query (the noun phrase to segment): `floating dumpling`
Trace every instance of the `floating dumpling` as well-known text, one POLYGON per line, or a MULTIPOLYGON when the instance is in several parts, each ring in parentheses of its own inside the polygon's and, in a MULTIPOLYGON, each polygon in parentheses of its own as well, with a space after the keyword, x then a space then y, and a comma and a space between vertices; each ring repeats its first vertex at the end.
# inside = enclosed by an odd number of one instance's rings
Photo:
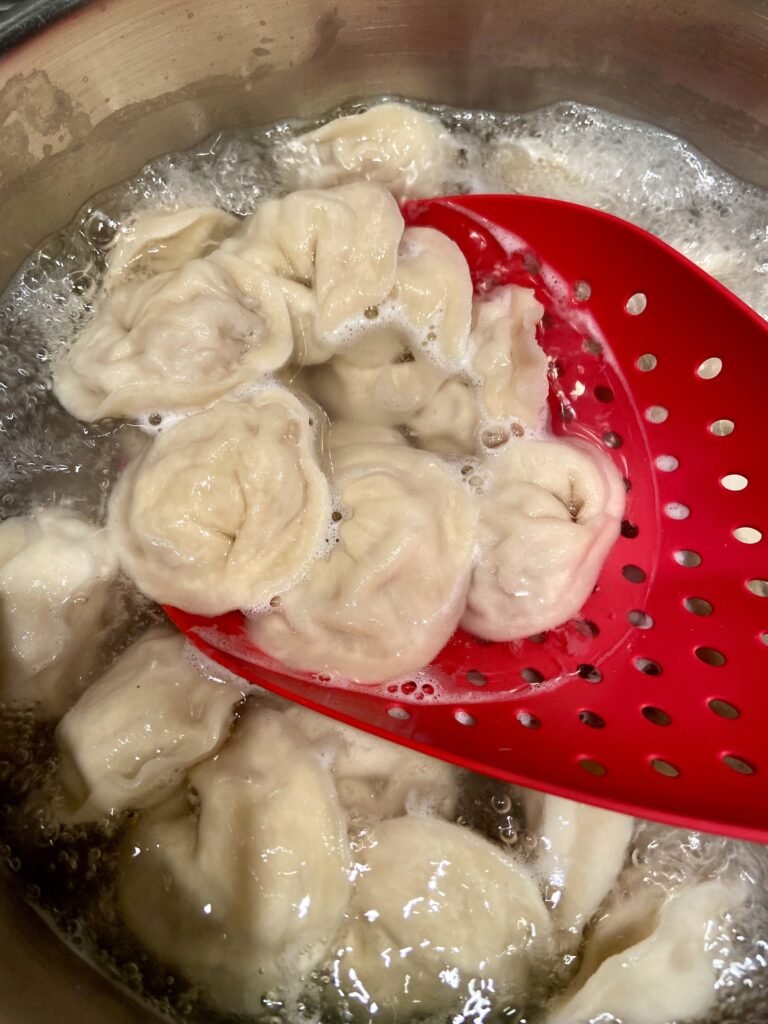
POLYGON ((225 238, 234 233, 240 223, 236 217, 213 207, 194 207, 175 211, 147 210, 136 215, 120 228, 109 254, 106 285, 129 276, 149 277, 179 269, 189 261, 209 254, 225 238))
POLYGON ((394 287, 398 250, 405 224, 396 202, 386 190, 376 185, 359 182, 324 191, 307 190, 262 202, 237 236, 225 241, 212 259, 224 263, 247 294, 247 269, 255 267, 274 275, 283 282, 283 290, 294 319, 294 330, 306 350, 300 353, 301 361, 313 363, 328 358, 335 347, 350 341, 344 325, 363 317, 366 310, 384 301, 394 287))
POLYGON ((118 883, 118 902, 127 925, 150 951, 168 964, 175 965, 225 1013, 257 1013, 263 1009, 262 997, 273 991, 299 993, 310 971, 326 956, 342 920, 351 894, 350 859, 345 816, 339 804, 330 775, 283 714, 250 703, 234 735, 219 754, 193 768, 188 777, 195 796, 194 805, 179 799, 147 813, 126 836, 118 883))
POLYGON ((384 184, 399 199, 431 196, 438 193, 443 182, 445 161, 452 145, 451 137, 437 118, 399 103, 382 103, 362 113, 336 119, 285 144, 282 156, 290 177, 301 187, 324 187, 362 178, 384 184))
POLYGON ((122 653, 103 677, 90 686, 59 723, 55 736, 61 753, 61 774, 67 805, 66 816, 75 821, 96 820, 126 809, 136 809, 158 803, 177 785, 186 770, 212 753, 225 741, 233 721, 233 707, 241 701, 246 684, 205 675, 186 656, 186 642, 183 635, 163 630, 152 630, 122 653))
POLYGON ((555 922, 577 942, 583 930, 614 884, 625 862, 634 827, 634 821, 632 817, 551 795, 526 790, 525 796, 527 829, 540 837, 537 846, 537 871, 545 883, 555 922))
POLYGON ((382 328, 363 336, 362 340, 343 350, 327 362, 303 372, 301 379, 309 392, 333 418, 351 420, 359 423, 392 426, 405 422, 434 397, 445 379, 445 373, 424 357, 413 353, 398 332, 389 328, 382 328))
POLYGON ((243 294, 228 271, 208 260, 192 260, 177 271, 161 274, 142 282, 127 282, 105 297, 91 321, 69 349, 57 361, 54 368, 54 393, 66 410, 80 419, 95 420, 108 416, 131 418, 156 412, 192 410, 206 405, 239 385, 257 382, 286 363, 293 351, 293 333, 287 305, 279 284, 269 274, 252 271, 249 294, 243 294))
POLYGON ((581 609, 594 586, 607 553, 618 535, 625 499, 624 485, 612 463, 598 452, 564 442, 511 439, 494 457, 491 465, 492 483, 480 499, 479 552, 461 625, 477 636, 496 641, 518 639, 560 625, 581 609))
POLYGON ((583 964, 572 988, 547 1019, 547 1024, 585 1024, 603 1017, 622 1020, 622 1024, 666 1024, 669 1020, 686 1021, 703 1017, 713 1004, 716 992, 715 957, 723 957, 721 943, 717 941, 720 920, 727 912, 737 910, 744 901, 742 885, 713 879, 686 888, 666 897, 660 889, 655 900, 651 895, 612 907, 597 922, 586 943, 583 964))
POLYGON ((477 450, 478 440, 479 407, 476 389, 468 382, 455 377, 443 382, 429 401, 404 423, 408 435, 415 445, 429 451, 448 454, 472 454, 477 450))
POLYGON ((340 524, 338 540, 327 557, 315 561, 305 580, 281 596, 279 608, 250 622, 249 635, 257 647, 293 669, 329 674, 361 682, 376 682, 414 672, 431 661, 452 635, 464 607, 475 544, 475 511, 469 490, 436 457, 407 446, 348 445, 334 452, 335 483, 347 514, 340 524))
POLYGON ((295 704, 285 711, 286 716, 330 765, 340 800, 346 809, 370 819, 390 818, 409 813, 433 814, 449 819, 454 813, 458 797, 457 769, 447 763, 346 725, 295 704))
POLYGON ((279 387, 262 390, 242 402, 224 400, 205 411, 182 420, 161 434, 125 471, 112 494, 108 521, 122 565, 143 592, 152 599, 204 615, 217 615, 231 610, 262 605, 295 582, 321 550, 329 531, 331 511, 329 485, 316 459, 310 413, 297 398, 279 387))
POLYGON ((111 586, 117 574, 117 561, 106 532, 65 509, 50 508, 0 523, 0 700, 31 702, 42 717, 57 717, 67 709, 89 681, 100 647, 100 637, 107 625, 106 612, 111 586))
POLYGON ((363 866, 356 880, 349 930, 339 943, 332 973, 338 992, 349 1009, 385 1019, 409 1020, 439 1013, 446 1020, 473 999, 493 999, 495 1006, 506 1000, 519 1009, 524 1005, 536 961, 551 951, 551 933, 548 914, 535 883, 522 865, 482 838, 457 825, 426 817, 406 817, 385 821, 374 829, 371 845, 356 855, 363 866))
POLYGON ((536 326, 545 312, 531 290, 511 285, 498 288, 489 294, 475 300, 473 308, 472 347, 472 370, 478 380, 481 400, 485 416, 498 427, 532 429, 540 427, 545 416, 548 387, 546 355, 536 340, 536 326))

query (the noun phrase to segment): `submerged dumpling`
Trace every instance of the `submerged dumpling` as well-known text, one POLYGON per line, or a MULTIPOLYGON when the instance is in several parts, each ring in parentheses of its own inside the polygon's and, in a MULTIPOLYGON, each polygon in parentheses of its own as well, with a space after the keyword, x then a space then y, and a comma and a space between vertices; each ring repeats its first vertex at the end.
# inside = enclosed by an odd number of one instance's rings
POLYGON ((212 207, 194 207, 175 211, 161 210, 149 210, 138 213, 121 227, 110 250, 106 282, 108 286, 128 276, 150 277, 162 273, 177 270, 189 261, 207 255, 225 238, 234 233, 239 223, 238 219, 226 212, 212 207))
POLYGON ((318 554, 327 536, 331 512, 329 486, 315 455, 310 414, 303 404, 287 391, 276 387, 259 391, 245 402, 221 401, 208 410, 186 418, 158 436, 142 455, 128 466, 112 494, 108 519, 122 565, 149 598, 207 616, 263 604, 292 584, 318 554))
POLYGON ((90 686, 59 723, 55 736, 61 755, 61 773, 67 804, 67 816, 76 821, 93 820, 128 809, 136 809, 158 803, 177 785, 184 771, 216 750, 225 739, 232 724, 234 706, 241 700, 247 684, 207 676, 186 657, 186 641, 182 634, 160 629, 151 631, 122 653, 102 678, 90 686))
POLYGON ((100 648, 100 635, 107 625, 107 605, 118 565, 106 532, 63 508, 41 509, 28 516, 10 519, 0 523, 0 699, 35 703, 38 714, 47 718, 61 715, 87 684, 100 648))
POLYGON ((339 537, 328 557, 315 561, 306 579, 281 596, 279 608, 248 623, 252 641, 272 657, 297 670, 331 674, 362 682, 376 682, 413 672, 430 662, 452 635, 464 605, 474 549, 475 513, 469 490, 442 465, 438 458, 412 448, 386 444, 345 446, 335 452, 336 488, 347 513, 339 528, 339 537))
POLYGON ((336 721, 298 705, 293 705, 284 712, 288 718, 330 765, 340 800, 347 810, 370 819, 390 818, 409 813, 433 814, 449 819, 454 813, 458 797, 457 770, 452 765, 336 721))
POLYGON ((525 637, 562 624, 582 607, 593 588, 607 553, 618 535, 626 495, 621 478, 611 462, 599 453, 565 442, 512 439, 491 461, 492 484, 480 498, 479 555, 473 574, 462 624, 472 634, 498 642, 525 637))
POLYGON ((614 884, 625 862, 634 827, 634 821, 632 817, 551 795, 526 790, 525 796, 527 829, 540 837, 537 846, 537 871, 546 885, 548 898, 552 905, 554 921, 577 942, 584 928, 614 884))
POLYGON ((404 423, 409 438, 415 445, 428 451, 450 454, 474 454, 478 445, 479 404, 476 389, 468 382, 458 378, 451 378, 440 385, 433 397, 404 423))
POLYGON ((404 226, 399 208, 389 193, 378 185, 359 182, 324 191, 298 191, 283 198, 262 201, 239 235, 224 242, 212 259, 224 262, 247 293, 247 281, 240 276, 235 259, 241 262, 243 275, 252 266, 273 274, 283 282, 283 290, 293 316, 295 333, 305 351, 300 353, 301 362, 316 362, 328 357, 336 346, 349 342, 343 326, 349 321, 362 318, 366 309, 377 306, 388 296, 395 282, 398 250, 404 226))
POLYGON ((472 370, 478 381, 480 396, 485 416, 495 424, 535 429, 541 426, 545 415, 548 389, 547 358, 536 339, 536 327, 544 312, 532 290, 510 285, 498 288, 486 296, 476 298, 473 308, 472 345, 472 370))
POLYGON ((377 105, 362 113, 336 119, 285 144, 282 158, 292 179, 301 187, 324 187, 361 178, 379 182, 393 192, 398 199, 436 195, 442 183, 444 162, 451 146, 450 135, 437 118, 398 103, 387 102, 377 105))
POLYGON ((425 357, 413 354, 398 332, 388 328, 382 328, 370 333, 323 364, 304 371, 302 378, 308 391, 333 418, 351 420, 359 423, 392 426, 405 422, 434 397, 447 375, 425 357))
POLYGON ((208 259, 188 261, 181 269, 138 282, 127 282, 105 297, 92 320, 54 366, 54 393, 66 410, 82 420, 96 420, 106 416, 137 417, 155 412, 192 410, 205 405, 240 385, 256 382, 285 364, 293 352, 293 333, 287 305, 279 284, 269 274, 253 272, 251 289, 245 296, 227 270, 208 259))
POLYGON ((353 1013, 356 1006, 366 1015, 383 1014, 383 1020, 409 1020, 439 1012, 445 1016, 486 992, 496 1005, 507 999, 519 1007, 524 1003, 534 962, 550 951, 551 935, 548 914, 534 882, 523 865, 469 830, 433 818, 407 817, 388 820, 375 827, 372 845, 356 854, 363 867, 357 876, 348 930, 339 943, 332 972, 338 992, 353 1013))
POLYGON ((662 892, 608 907, 587 939, 582 967, 571 989, 547 1019, 547 1024, 585 1024, 604 1015, 620 1019, 623 1024, 666 1024, 669 1020, 684 1021, 702 1018, 714 1002, 716 977, 714 957, 722 954, 717 941, 719 921, 725 913, 739 908, 745 898, 741 885, 713 879, 686 888, 665 898, 662 892))
POLYGON ((118 882, 118 904, 128 926, 154 955, 177 967, 225 1013, 258 1013, 265 993, 298 994, 310 971, 326 956, 351 897, 350 860, 345 818, 328 772, 283 714, 250 703, 235 733, 219 754, 193 768, 189 776, 195 802, 174 801, 149 813, 127 834, 118 882))

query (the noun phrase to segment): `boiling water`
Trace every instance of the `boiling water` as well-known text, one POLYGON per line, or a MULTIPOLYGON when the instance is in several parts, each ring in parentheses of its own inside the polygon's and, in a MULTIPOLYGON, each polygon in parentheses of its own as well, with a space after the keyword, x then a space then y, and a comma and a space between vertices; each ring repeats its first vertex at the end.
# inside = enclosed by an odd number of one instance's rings
MULTIPOLYGON (((28 260, 0 303, 0 462, 6 483, 0 502, 0 518, 23 514, 36 504, 67 503, 93 520, 103 520, 108 494, 122 465, 142 439, 137 427, 112 420, 84 426, 67 415, 50 395, 50 362, 90 313, 105 263, 105 253, 121 220, 131 211, 154 206, 214 204, 239 215, 249 214, 261 198, 284 194, 289 165, 282 144, 305 125, 282 123, 262 129, 216 136, 193 152, 156 159, 135 179, 89 201, 71 227, 50 239, 28 260)), ((517 116, 428 107, 452 130, 455 145, 444 169, 442 192, 511 191, 574 200, 613 212, 655 232, 712 273, 764 315, 768 315, 768 195, 725 174, 682 141, 666 133, 573 104, 562 104, 537 112, 517 116)), ((0 708, 0 855, 26 897, 70 943, 114 979, 170 1018, 197 1021, 225 1021, 182 976, 149 958, 122 928, 113 900, 116 848, 127 819, 65 829, 55 821, 48 802, 57 772, 51 726, 39 724, 24 708, 0 708)), ((744 915, 713 940, 712 953, 718 972, 718 1003, 707 1024, 764 1024, 768 1004, 768 896, 768 851, 760 847, 644 824, 636 836, 633 857, 654 883, 668 887, 685 878, 735 873, 748 880, 753 899, 744 915)), ((538 840, 526 831, 513 793, 501 784, 465 774, 457 820, 526 859, 538 840)), ((288 1013, 278 999, 265 1001, 263 1019, 319 1019, 322 990, 332 983, 331 976, 319 973, 303 1000, 288 1013)), ((119 599, 132 607, 130 631, 116 630, 112 645, 115 653, 157 616, 156 610, 133 593, 119 599)), ((479 1008, 453 1020, 542 1020, 542 1006, 527 1011, 479 1008)), ((353 844, 365 844, 365 825, 357 822, 353 844)), ((357 104, 322 119, 361 109, 357 104)))

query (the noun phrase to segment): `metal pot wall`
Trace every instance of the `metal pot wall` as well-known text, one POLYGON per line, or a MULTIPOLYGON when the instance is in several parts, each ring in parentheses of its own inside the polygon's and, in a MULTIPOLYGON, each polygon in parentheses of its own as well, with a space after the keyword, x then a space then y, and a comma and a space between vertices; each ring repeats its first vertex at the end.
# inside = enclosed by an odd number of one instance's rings
MULTIPOLYGON (((573 99, 650 121, 679 133, 738 175, 768 187, 768 7, 765 0, 535 0, 280 0, 95 0, 28 0, 6 12, 0 30, 0 224, 0 281, 6 281, 27 253, 49 232, 66 224, 88 195, 136 172, 146 160, 165 151, 186 148, 214 130, 286 116, 318 113, 345 99, 387 92, 481 108, 528 109, 560 99, 573 99)), ((0 1024, 135 1024, 151 1017, 78 960, 16 899, 11 881, 0 886, 0 1024)))

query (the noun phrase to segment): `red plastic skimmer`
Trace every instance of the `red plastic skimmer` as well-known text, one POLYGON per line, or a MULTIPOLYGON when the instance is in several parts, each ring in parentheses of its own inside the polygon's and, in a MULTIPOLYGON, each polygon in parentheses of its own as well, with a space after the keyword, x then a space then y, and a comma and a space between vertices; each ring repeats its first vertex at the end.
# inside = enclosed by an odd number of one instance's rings
POLYGON ((553 431, 564 437, 585 437, 610 454, 625 477, 629 497, 622 532, 581 615, 558 629, 520 642, 489 644, 458 631, 431 668, 440 685, 421 680, 342 689, 318 677, 294 675, 267 661, 247 640, 239 612, 212 621, 169 608, 169 616, 206 654, 254 683, 361 728, 477 771, 625 812, 749 839, 768 840, 768 602, 768 487, 761 438, 765 426, 758 393, 768 378, 768 324, 682 256, 648 233, 609 215, 564 202, 519 196, 472 196, 410 203, 404 211, 409 224, 436 227, 456 241, 468 259, 478 291, 509 281, 533 287, 547 310, 539 338, 550 359, 550 398, 553 431))

